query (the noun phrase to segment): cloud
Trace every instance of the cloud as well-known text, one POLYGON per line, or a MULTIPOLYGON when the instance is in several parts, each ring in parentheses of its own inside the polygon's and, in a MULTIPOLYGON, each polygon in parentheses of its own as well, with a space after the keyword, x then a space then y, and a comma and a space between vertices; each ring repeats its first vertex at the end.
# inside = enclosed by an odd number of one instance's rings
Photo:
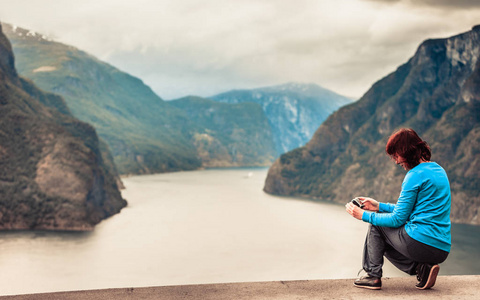
POLYGON ((480 10, 470 10, 439 8, 411 1, 349 0, 326 1, 308 0, 287 1, 279 0, 243 0, 231 1, 217 0, 155 0, 122 1, 118 0, 86 0, 78 2, 47 0, 28 1, 24 0, 9 1, 0 0, 0 19, 47 35, 88 52, 141 79, 167 100, 191 94, 207 96, 234 88, 250 88, 292 81, 314 82, 348 96, 359 97, 377 80, 386 75, 411 57, 420 43, 427 38, 442 38, 468 30, 480 20, 480 10))

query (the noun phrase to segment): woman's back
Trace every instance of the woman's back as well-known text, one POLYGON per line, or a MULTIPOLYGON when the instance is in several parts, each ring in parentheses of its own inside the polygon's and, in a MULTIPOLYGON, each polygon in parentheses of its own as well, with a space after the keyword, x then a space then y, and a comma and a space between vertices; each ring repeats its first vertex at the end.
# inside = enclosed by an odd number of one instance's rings
POLYGON ((408 234, 412 237, 426 244, 448 251, 450 250, 451 239, 450 234, 450 208, 451 204, 450 187, 447 175, 445 171, 441 166, 434 162, 426 162, 418 165, 408 172, 402 185, 402 191, 413 189, 417 189, 417 198, 410 216, 405 227, 408 234))

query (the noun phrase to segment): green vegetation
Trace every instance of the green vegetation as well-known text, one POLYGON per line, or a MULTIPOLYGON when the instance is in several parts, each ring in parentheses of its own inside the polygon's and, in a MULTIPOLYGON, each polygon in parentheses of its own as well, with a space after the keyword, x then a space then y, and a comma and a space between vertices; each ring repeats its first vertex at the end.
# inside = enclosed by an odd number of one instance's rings
POLYGON ((202 128, 201 132, 197 130, 194 135, 194 143, 205 166, 223 166, 227 165, 240 166, 263 166, 271 164, 276 155, 271 129, 260 105, 254 103, 232 104, 219 103, 211 100, 197 97, 186 97, 169 103, 185 112, 190 120, 196 124, 196 128, 202 128))

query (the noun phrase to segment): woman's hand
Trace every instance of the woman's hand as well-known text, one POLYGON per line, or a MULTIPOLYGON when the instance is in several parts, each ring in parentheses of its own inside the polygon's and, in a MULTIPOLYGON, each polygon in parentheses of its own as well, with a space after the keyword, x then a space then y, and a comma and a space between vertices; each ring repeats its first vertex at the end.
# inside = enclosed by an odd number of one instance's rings
POLYGON ((371 211, 378 212, 379 210, 379 202, 374 199, 367 197, 357 197, 360 199, 364 206, 363 208, 366 210, 371 211))
POLYGON ((347 212, 355 218, 361 220, 362 220, 362 218, 364 210, 350 202, 345 205, 346 209, 347 212))

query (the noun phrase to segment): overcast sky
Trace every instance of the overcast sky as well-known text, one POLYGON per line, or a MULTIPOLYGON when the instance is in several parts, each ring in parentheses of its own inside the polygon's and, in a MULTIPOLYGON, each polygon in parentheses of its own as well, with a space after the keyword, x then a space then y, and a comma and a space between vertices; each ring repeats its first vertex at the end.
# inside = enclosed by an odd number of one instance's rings
POLYGON ((111 0, 84 0, 80 1, 58 0, 0 0, 0 21, 9 23, 45 34, 57 41, 75 46, 141 79, 164 99, 171 99, 189 95, 209 96, 235 88, 252 88, 289 82, 312 82, 347 96, 358 98, 364 94, 372 84, 394 70, 412 56, 420 43, 429 38, 442 38, 470 30, 473 25, 480 24, 480 0, 250 0, 137 0, 133 1, 111 0))

